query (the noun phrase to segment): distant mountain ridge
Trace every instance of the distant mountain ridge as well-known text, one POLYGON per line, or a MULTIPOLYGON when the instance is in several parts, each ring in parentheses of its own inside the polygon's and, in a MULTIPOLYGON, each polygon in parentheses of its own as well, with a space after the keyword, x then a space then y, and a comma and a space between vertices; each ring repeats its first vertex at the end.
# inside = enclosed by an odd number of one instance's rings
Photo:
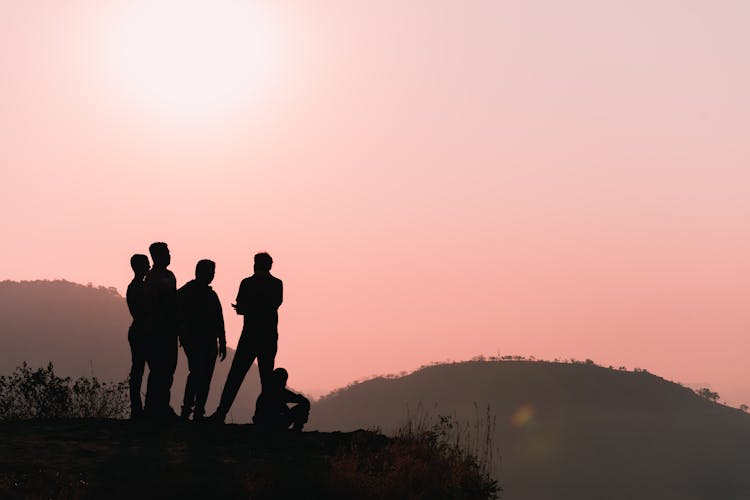
POLYGON ((705 400, 689 389, 644 371, 628 372, 584 364, 522 361, 474 361, 426 367, 399 378, 377 378, 349 386, 318 401, 311 414, 311 425, 322 430, 378 427, 389 433, 410 420, 449 415, 472 427, 483 427, 487 405, 496 426, 493 439, 501 458, 495 465, 494 474, 504 487, 507 498, 533 500, 554 498, 597 499, 750 499, 750 414, 705 400))
MULTIPOLYGON (((25 361, 35 367, 53 363, 57 374, 61 376, 95 376, 102 381, 119 381, 127 378, 130 367, 130 354, 127 333, 131 320, 125 299, 114 288, 87 286, 61 280, 18 281, 0 281, 0 374, 8 374, 25 361)), ((253 367, 240 392, 229 418, 238 422, 247 422, 251 417, 259 390, 257 370, 253 367)), ((215 409, 234 354, 230 348, 224 362, 217 362, 207 408, 209 413, 215 409)), ((186 377, 186 365, 184 354, 180 353, 172 394, 172 406, 179 412, 186 377)))

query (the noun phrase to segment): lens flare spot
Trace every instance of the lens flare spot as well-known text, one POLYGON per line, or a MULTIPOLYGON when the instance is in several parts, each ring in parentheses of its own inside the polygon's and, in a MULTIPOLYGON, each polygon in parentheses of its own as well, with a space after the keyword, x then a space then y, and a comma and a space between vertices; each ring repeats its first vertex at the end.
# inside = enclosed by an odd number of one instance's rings
POLYGON ((515 411, 511 417, 511 422, 514 426, 518 428, 522 428, 526 427, 532 423, 535 414, 533 406, 530 404, 524 404, 515 411))

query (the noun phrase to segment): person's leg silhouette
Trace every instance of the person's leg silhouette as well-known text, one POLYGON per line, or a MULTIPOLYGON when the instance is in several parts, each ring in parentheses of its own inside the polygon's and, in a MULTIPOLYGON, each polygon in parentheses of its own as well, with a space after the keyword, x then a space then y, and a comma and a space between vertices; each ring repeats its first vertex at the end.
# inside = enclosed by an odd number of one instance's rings
POLYGON ((277 351, 275 342, 274 345, 258 353, 257 357, 258 359, 258 367, 261 385, 263 389, 270 380, 275 364, 275 358, 277 351))
POLYGON ((183 345, 187 360, 188 366, 188 376, 187 376, 180 418, 188 419, 194 407, 197 384, 197 370, 198 372, 196 354, 193 348, 186 344, 183 345))
POLYGON ((143 412, 143 405, 141 395, 141 390, 146 361, 146 355, 144 341, 136 336, 130 336, 129 341, 131 349, 131 368, 129 376, 129 391, 131 406, 131 418, 137 418, 141 416, 143 412))
POLYGON ((230 368, 222 393, 219 405, 213 418, 218 421, 223 421, 231 407, 242 383, 246 375, 257 355, 251 347, 249 340, 245 337, 241 337, 230 368))
POLYGON ((198 371, 198 377, 195 390, 194 420, 198 420, 202 419, 205 413, 205 406, 208 396, 211 381, 215 366, 217 355, 217 350, 214 345, 214 349, 202 350, 200 353, 198 371))

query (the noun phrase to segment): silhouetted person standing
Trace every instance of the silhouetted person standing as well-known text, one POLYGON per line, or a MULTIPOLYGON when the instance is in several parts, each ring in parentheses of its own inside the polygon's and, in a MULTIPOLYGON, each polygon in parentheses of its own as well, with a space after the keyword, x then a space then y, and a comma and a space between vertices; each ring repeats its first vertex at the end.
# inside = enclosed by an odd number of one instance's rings
POLYGON ((146 290, 152 311, 151 318, 151 335, 148 362, 150 373, 149 373, 145 407, 146 415, 158 418, 172 418, 176 416, 170 405, 170 392, 177 361, 177 336, 178 332, 176 294, 176 279, 173 273, 167 268, 171 262, 171 256, 166 243, 158 242, 151 244, 149 249, 154 265, 145 278, 146 290))
POLYGON ((244 316, 243 329, 222 394, 219 405, 212 419, 223 422, 232 405, 246 374, 257 356, 261 385, 264 387, 273 370, 278 338, 278 309, 283 299, 283 282, 269 273, 273 262, 270 255, 266 253, 259 253, 254 256, 254 274, 241 282, 236 302, 233 306, 237 313, 244 316))
POLYGON ((226 344, 224 323, 221 305, 217 295, 210 285, 215 275, 215 263, 210 260, 201 260, 196 264, 195 279, 188 282, 177 291, 177 295, 180 323, 180 340, 188 361, 189 373, 187 379, 181 413, 181 418, 187 420, 192 412, 194 422, 203 419, 205 412, 205 405, 208 395, 217 356, 220 353, 222 362, 226 356, 226 344))
POLYGON ((133 320, 128 331, 128 338, 131 354, 131 366, 129 378, 129 386, 131 413, 131 418, 138 418, 142 415, 143 409, 141 397, 141 387, 148 351, 149 327, 148 307, 144 279, 150 268, 150 264, 147 256, 142 254, 134 254, 129 261, 135 276, 127 288, 126 299, 129 310, 133 320))
POLYGON ((289 376, 284 368, 277 368, 272 373, 256 402, 256 408, 253 423, 261 427, 273 430, 286 430, 290 428, 296 431, 301 431, 304 425, 308 421, 310 408, 310 401, 302 395, 292 392, 285 387, 289 376), (289 402, 295 406, 288 407, 289 402))

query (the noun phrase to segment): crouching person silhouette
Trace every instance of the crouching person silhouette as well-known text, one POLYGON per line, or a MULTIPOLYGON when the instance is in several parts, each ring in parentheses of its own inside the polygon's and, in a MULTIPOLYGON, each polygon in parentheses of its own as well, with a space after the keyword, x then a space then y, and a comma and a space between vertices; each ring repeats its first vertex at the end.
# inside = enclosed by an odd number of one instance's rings
POLYGON ((201 260, 196 264, 195 279, 187 283, 177 291, 178 306, 180 321, 180 342, 186 354, 189 372, 185 388, 182 410, 180 415, 183 420, 188 420, 192 412, 194 421, 202 421, 205 414, 205 406, 216 361, 218 354, 222 362, 226 356, 226 344, 224 323, 221 305, 217 295, 210 285, 215 275, 215 263, 210 260, 201 260))
POLYGON ((131 414, 131 419, 136 419, 142 416, 143 410, 143 405, 141 397, 141 387, 148 353, 149 327, 148 307, 144 279, 150 268, 148 256, 141 254, 134 254, 129 261, 135 276, 127 288, 126 299, 129 310, 133 320, 128 331, 128 338, 131 354, 131 366, 129 378, 129 387, 131 414))
POLYGON ((287 371, 282 368, 277 368, 272 373, 269 381, 265 384, 261 393, 257 400, 255 414, 253 418, 254 424, 264 429, 277 430, 286 430, 290 428, 295 431, 301 431, 304 425, 308 420, 310 408, 310 403, 308 399, 301 395, 293 392, 286 388, 288 377, 287 371), (287 406, 290 402, 293 406, 287 406))

